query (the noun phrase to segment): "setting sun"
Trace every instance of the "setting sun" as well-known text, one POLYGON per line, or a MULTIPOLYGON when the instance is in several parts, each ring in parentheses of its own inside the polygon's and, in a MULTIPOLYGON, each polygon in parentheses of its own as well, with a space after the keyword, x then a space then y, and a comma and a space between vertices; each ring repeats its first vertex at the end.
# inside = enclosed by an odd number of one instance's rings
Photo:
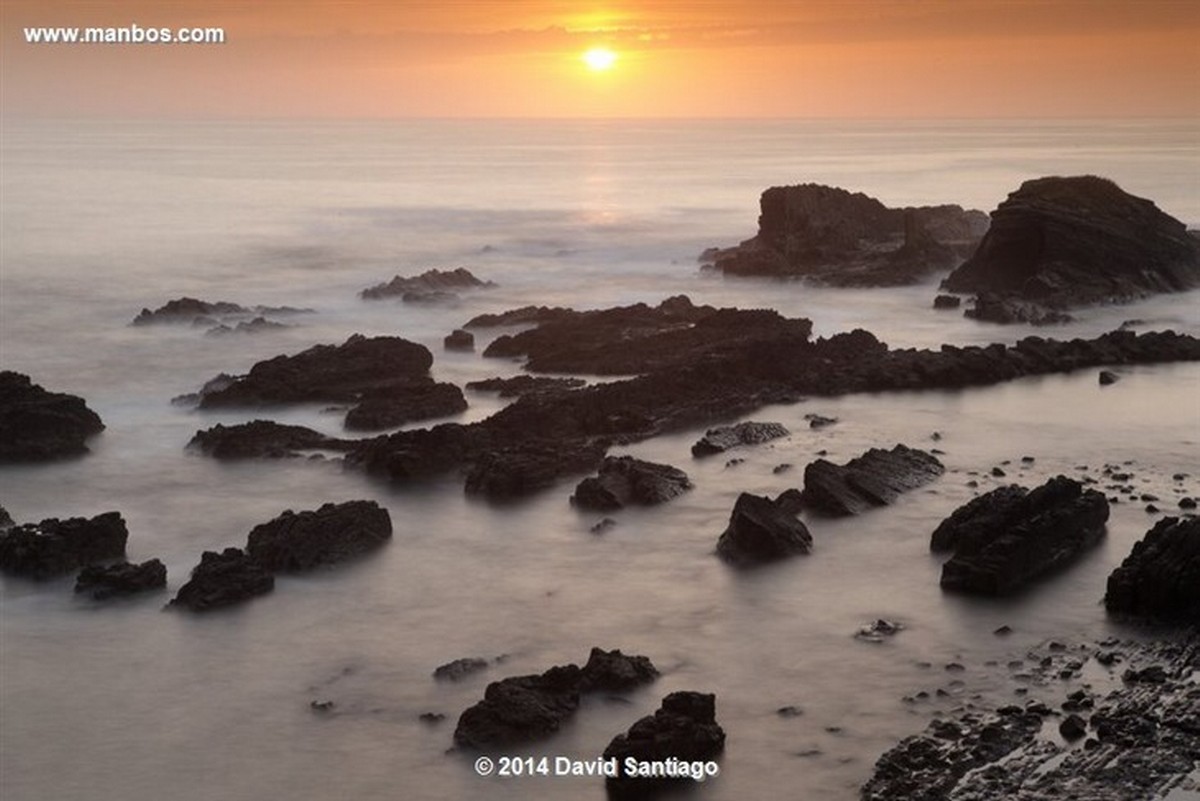
POLYGON ((593 48, 582 54, 582 59, 591 70, 600 71, 611 69, 614 65, 617 59, 617 54, 612 50, 605 48, 593 48))

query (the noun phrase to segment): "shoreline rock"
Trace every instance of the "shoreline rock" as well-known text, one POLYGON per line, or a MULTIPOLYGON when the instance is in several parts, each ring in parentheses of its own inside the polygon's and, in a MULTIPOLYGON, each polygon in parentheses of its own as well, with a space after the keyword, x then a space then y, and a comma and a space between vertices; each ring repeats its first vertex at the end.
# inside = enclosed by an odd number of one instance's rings
POLYGON ((86 593, 96 600, 105 600, 115 597, 131 595, 153 590, 164 589, 166 585, 167 571, 165 566, 159 559, 152 559, 138 564, 132 564, 126 561, 110 565, 90 565, 83 568, 76 578, 75 593, 86 593))
POLYGON ((691 447, 691 452, 694 457, 701 457, 722 453, 732 448, 744 445, 755 445, 787 436, 791 433, 781 424, 748 421, 731 426, 720 426, 707 430, 704 436, 691 447))
POLYGON ((89 519, 80 517, 64 519, 50 518, 37 523, 14 525, 0 530, 0 570, 37 579, 48 579, 97 562, 124 558, 128 534, 126 524, 120 513, 114 511, 101 514, 89 519))
POLYGON ((90 409, 82 398, 65 393, 49 392, 22 373, 0 370, 0 463, 42 461, 89 453, 85 440, 106 429, 100 417, 90 409))
POLYGON ((338 504, 326 503, 316 510, 296 513, 288 510, 269 522, 256 526, 248 535, 246 553, 270 572, 301 572, 332 565, 364 554, 385 544, 392 537, 392 525, 389 513, 373 501, 358 500, 338 504))
POLYGON ((290 458, 300 456, 299 451, 314 450, 344 451, 356 446, 356 441, 330 437, 302 426, 280 424, 272 421, 259 419, 247 423, 228 426, 221 424, 197 432, 187 446, 219 460, 232 460, 250 458, 290 458))
POLYGON ((717 540, 716 552, 725 561, 734 565, 749 566, 774 561, 794 555, 811 553, 813 539, 807 528, 795 515, 795 510, 784 496, 776 500, 741 492, 736 502, 726 529, 717 540))
POLYGON ((672 759, 682 763, 708 762, 716 759, 724 750, 726 734, 715 718, 715 695, 689 691, 676 691, 664 697, 658 710, 652 715, 641 718, 624 733, 616 736, 603 752, 603 758, 617 760, 618 776, 606 778, 606 788, 611 798, 643 798, 658 789, 684 780, 695 781, 693 775, 672 777, 630 775, 625 772, 626 760, 664 763, 672 759))
POLYGON ((669 465, 648 462, 627 456, 617 457, 605 457, 599 469, 599 476, 586 478, 578 484, 571 499, 573 505, 589 511, 610 511, 630 505, 650 506, 667 502, 691 488, 692 484, 685 472, 669 465))
POLYGON ((1109 613, 1122 613, 1147 617, 1187 621, 1200 625, 1200 518, 1167 517, 1157 522, 1133 547, 1130 553, 1108 577, 1105 605, 1109 613))
POLYGON ((464 267, 450 270, 431 269, 416 276, 403 277, 398 274, 388 281, 363 290, 359 294, 362 299, 375 300, 400 296, 404 302, 433 302, 457 299, 456 290, 463 290, 492 288, 496 286, 493 282, 480 280, 464 267))
POLYGON ((189 580, 181 586, 168 605, 182 607, 194 612, 202 612, 234 605, 274 590, 275 577, 242 549, 230 547, 219 553, 208 551, 203 552, 200 563, 192 570, 189 580))
POLYGON ((840 466, 821 458, 805 467, 804 488, 801 501, 805 508, 836 516, 850 516, 869 509, 890 504, 902 493, 918 488, 940 477, 944 472, 944 467, 936 457, 924 451, 899 444, 889 451, 874 448, 840 466))

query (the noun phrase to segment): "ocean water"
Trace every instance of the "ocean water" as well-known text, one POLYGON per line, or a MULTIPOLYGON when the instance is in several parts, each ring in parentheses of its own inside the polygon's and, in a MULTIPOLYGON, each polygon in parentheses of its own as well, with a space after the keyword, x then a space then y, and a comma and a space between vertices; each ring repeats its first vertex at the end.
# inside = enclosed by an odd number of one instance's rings
MULTIPOLYGON (((684 467, 697 487, 664 507, 622 511, 603 537, 588 532, 597 517, 570 508, 571 481, 502 509, 465 496, 455 477, 398 488, 324 460, 223 464, 183 450, 196 429, 266 416, 258 411, 195 412, 168 402, 219 372, 242 372, 261 359, 360 334, 398 334, 431 347, 437 379, 459 382, 520 372, 520 364, 441 350, 441 337, 474 315, 531 303, 589 308, 688 294, 696 303, 766 308, 813 319, 818 335, 864 326, 895 347, 1016 341, 1033 329, 984 325, 929 308, 937 284, 882 290, 832 290, 755 280, 726 280, 699 272, 697 253, 753 235, 762 188, 811 180, 866 192, 891 205, 951 203, 990 211, 1024 179, 1050 174, 1100 173, 1200 228, 1200 124, 1194 121, 983 122, 441 121, 401 122, 4 122, 0 144, 0 362, 53 390, 82 394, 108 425, 82 460, 0 468, 0 501, 18 522, 120 510, 129 524, 129 558, 167 563, 169 591, 102 606, 72 597, 72 578, 40 583, 0 577, 0 793, 6 801, 53 799, 604 799, 603 783, 593 778, 478 778, 469 756, 450 751, 455 718, 495 679, 585 660, 592 645, 648 655, 664 673, 656 683, 620 698, 590 698, 557 737, 505 753, 590 759, 673 689, 713 691, 728 740, 719 777, 678 794, 693 799, 763 798, 785 786, 796 799, 853 799, 879 754, 941 712, 1010 699, 1019 682, 1002 666, 1053 638, 1072 644, 1147 633, 1106 619, 1101 603, 1106 576, 1155 520, 1138 502, 1114 505, 1105 541, 1071 569, 1009 600, 993 601, 942 595, 929 532, 1006 461, 1007 479, 1028 485, 1121 462, 1164 509, 1200 491, 1200 364, 1133 367, 1102 391, 1092 370, 963 391, 863 394, 763 409, 750 417, 787 424, 791 437, 737 453, 743 464, 690 458, 697 430, 657 438, 620 451, 684 467), (712 554, 739 491, 775 494, 800 482, 802 467, 824 449, 839 463, 873 446, 930 446, 937 430, 948 474, 890 507, 848 520, 810 520, 814 553, 755 571, 731 571, 712 554), (395 540, 375 555, 331 571, 279 579, 275 593, 228 611, 200 616, 162 610, 204 550, 244 544, 248 530, 283 511, 356 498, 374 498, 391 511, 395 540), (207 337, 192 327, 129 327, 136 312, 180 296, 313 308, 290 329, 253 336, 207 337), (438 308, 358 300, 357 291, 393 276, 461 266, 500 285, 438 308), (461 656, 505 659, 457 685, 434 682, 433 668, 461 656), (854 631, 881 616, 907 627, 883 645, 854 640, 854 631), (841 421, 813 432, 802 417, 815 411, 841 421), (948 697, 907 705, 901 697, 941 688, 948 697), (334 701, 332 714, 314 714, 312 700, 334 701), (424 711, 447 715, 437 726, 417 720, 424 711), (775 711, 790 704, 804 712, 786 719, 775 711)), ((1200 335, 1200 292, 1080 311, 1078 322, 1036 334, 1087 338, 1137 318, 1139 331, 1165 327, 1200 335)), ((341 416, 315 404, 268 415, 339 434, 341 416)), ((492 395, 469 393, 464 420, 481 419, 503 405, 492 395)), ((1075 683, 1029 692, 1052 702, 1075 683)))

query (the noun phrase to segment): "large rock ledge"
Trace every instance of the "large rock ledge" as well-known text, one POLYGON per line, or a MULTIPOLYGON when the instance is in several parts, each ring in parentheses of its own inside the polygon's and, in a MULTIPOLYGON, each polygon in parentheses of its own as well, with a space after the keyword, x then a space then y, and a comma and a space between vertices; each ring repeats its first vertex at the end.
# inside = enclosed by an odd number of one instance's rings
POLYGON ((1110 612, 1188 621, 1200 626, 1200 518, 1185 519, 1170 517, 1161 520, 1135 545, 1129 555, 1108 579, 1105 605, 1110 612))
POLYGON ((872 449, 840 466, 821 458, 805 467, 802 501, 804 507, 835 516, 847 516, 857 514, 868 509, 890 504, 901 494, 929 483, 942 475, 944 468, 938 459, 930 453, 898 444, 892 450, 872 449))
POLYGON ((1 371, 0 376, 0 463, 45 460, 88 453, 85 441, 105 428, 99 416, 87 406, 83 399, 70 394, 50 392, 32 382, 28 376, 11 371, 1 371))
POLYGON ((90 564, 124 557, 128 535, 125 521, 119 513, 114 511, 101 514, 92 518, 46 519, 37 524, 12 525, 0 529, 0 568, 6 572, 38 579, 51 578, 90 564))
POLYGON ((733 248, 707 252, 704 257, 726 275, 755 275, 781 277, 801 277, 836 286, 882 286, 910 284, 935 271, 952 269, 968 255, 988 227, 987 215, 979 211, 966 211, 955 205, 891 208, 864 194, 815 184, 769 188, 761 194, 758 235, 733 248))

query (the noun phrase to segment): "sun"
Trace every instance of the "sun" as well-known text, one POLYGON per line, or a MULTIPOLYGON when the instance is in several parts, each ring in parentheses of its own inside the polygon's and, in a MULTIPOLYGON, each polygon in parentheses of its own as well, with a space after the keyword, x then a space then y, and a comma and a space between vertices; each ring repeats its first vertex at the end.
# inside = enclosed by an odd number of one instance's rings
POLYGON ((596 71, 605 71, 611 69, 615 64, 618 57, 615 52, 606 48, 598 47, 587 50, 581 57, 589 69, 596 71))

